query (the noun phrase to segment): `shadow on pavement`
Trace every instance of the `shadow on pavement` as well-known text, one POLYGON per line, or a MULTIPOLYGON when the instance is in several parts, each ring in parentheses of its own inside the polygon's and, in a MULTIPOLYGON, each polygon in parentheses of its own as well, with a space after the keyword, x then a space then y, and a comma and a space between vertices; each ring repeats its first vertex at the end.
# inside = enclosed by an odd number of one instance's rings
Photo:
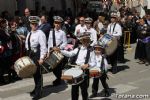
POLYGON ((120 65, 122 66, 117 66, 117 72, 116 73, 123 71, 130 68, 128 65, 120 65))
POLYGON ((129 60, 125 58, 126 59, 121 60, 117 60, 117 63, 121 64, 119 63, 121 63, 125 64, 124 63, 131 61, 129 60))
POLYGON ((62 84, 58 86, 48 85, 49 86, 44 86, 43 89, 42 98, 43 98, 51 94, 52 93, 57 93, 66 89, 67 87, 68 89, 67 83, 66 85, 63 81, 62 84))
MULTIPOLYGON (((101 97, 99 100, 113 100, 111 98, 107 97, 104 96, 104 90, 103 90, 97 94, 97 97, 101 97)), ((115 93, 116 93, 115 88, 109 88, 109 96, 110 96, 115 93)), ((98 100, 97 98, 93 99, 95 98, 89 98, 89 100, 98 100)))

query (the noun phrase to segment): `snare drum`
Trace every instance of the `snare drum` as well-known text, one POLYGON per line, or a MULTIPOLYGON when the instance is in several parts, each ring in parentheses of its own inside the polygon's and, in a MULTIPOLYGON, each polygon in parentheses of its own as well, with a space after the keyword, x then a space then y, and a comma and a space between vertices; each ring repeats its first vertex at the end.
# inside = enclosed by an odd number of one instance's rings
POLYGON ((36 72, 37 68, 37 67, 34 63, 30 58, 26 56, 26 57, 19 58, 15 63, 14 66, 14 68, 17 73, 19 77, 23 78, 32 77, 35 72, 36 72))
POLYGON ((110 55, 116 50, 118 45, 118 41, 117 38, 114 37, 108 34, 104 34, 98 41, 99 45, 103 46, 105 49, 105 51, 106 55, 110 55))
POLYGON ((95 78, 99 78, 101 75, 101 71, 99 67, 92 67, 94 68, 90 68, 90 77, 95 78))
POLYGON ((64 73, 61 78, 63 80, 65 80, 65 82, 71 85, 76 85, 82 83, 84 79, 84 75, 82 70, 78 68, 72 68, 68 70, 64 72, 64 73))
POLYGON ((57 67, 58 64, 62 61, 64 57, 61 53, 57 52, 56 53, 55 51, 51 53, 49 57, 49 58, 46 59, 44 63, 45 63, 49 65, 48 68, 49 66, 48 70, 53 69, 56 67, 57 67))

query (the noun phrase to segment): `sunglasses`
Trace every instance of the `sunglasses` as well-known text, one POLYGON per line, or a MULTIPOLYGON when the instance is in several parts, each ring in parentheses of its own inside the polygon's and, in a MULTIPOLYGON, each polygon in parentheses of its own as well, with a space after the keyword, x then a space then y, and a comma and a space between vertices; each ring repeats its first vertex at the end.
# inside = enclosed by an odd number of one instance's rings
POLYGON ((85 24, 91 24, 91 22, 85 22, 85 24))
POLYGON ((54 22, 54 24, 61 24, 61 22, 54 22))

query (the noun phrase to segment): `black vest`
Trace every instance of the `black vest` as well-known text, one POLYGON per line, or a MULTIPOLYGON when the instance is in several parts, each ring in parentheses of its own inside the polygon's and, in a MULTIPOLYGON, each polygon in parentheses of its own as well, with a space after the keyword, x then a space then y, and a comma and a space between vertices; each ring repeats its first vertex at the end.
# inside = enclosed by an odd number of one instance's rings
MULTIPOLYGON (((78 51, 76 55, 72 57, 71 56, 69 63, 70 61, 70 64, 76 65, 76 63, 75 63, 78 57, 80 51, 80 47, 78 47, 78 51)), ((89 60, 90 56, 90 52, 93 50, 92 47, 89 46, 87 49, 87 53, 85 61, 84 65, 85 64, 87 64, 89 60)))

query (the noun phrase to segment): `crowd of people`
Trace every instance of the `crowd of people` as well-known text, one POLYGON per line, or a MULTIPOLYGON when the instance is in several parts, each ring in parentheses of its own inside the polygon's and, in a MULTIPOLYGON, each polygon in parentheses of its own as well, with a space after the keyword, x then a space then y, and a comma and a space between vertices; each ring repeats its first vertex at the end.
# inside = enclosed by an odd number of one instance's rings
POLYGON ((43 80, 42 82, 41 64, 43 64, 44 60, 50 56, 51 52, 56 51, 61 53, 65 56, 65 60, 59 64, 52 71, 56 77, 56 80, 53 81, 53 85, 56 86, 61 84, 61 80, 62 70, 64 67, 64 62, 66 63, 69 61, 76 65, 80 65, 85 72, 87 76, 84 77, 84 81, 80 84, 72 86, 72 100, 78 100, 79 92, 79 87, 81 88, 82 96, 83 100, 88 100, 88 94, 87 90, 89 86, 88 87, 89 75, 88 77, 89 72, 88 67, 98 66, 102 71, 102 76, 98 78, 94 78, 94 81, 92 87, 92 95, 89 97, 93 97, 97 96, 99 79, 100 79, 105 91, 105 96, 109 96, 109 87, 106 81, 107 77, 108 67, 108 63, 110 63, 112 67, 111 70, 114 75, 117 71, 117 62, 125 63, 124 52, 125 47, 124 44, 124 39, 125 31, 129 31, 131 34, 130 38, 132 43, 137 43, 135 54, 135 59, 139 60, 138 64, 144 64, 148 66, 150 62, 150 55, 149 51, 150 45, 150 12, 147 12, 145 16, 141 18, 138 12, 134 9, 130 9, 124 6, 117 11, 113 11, 107 15, 103 13, 97 14, 97 20, 93 20, 94 18, 89 17, 88 13, 74 18, 69 12, 64 18, 61 17, 52 12, 49 17, 45 11, 41 12, 39 16, 31 16, 30 11, 27 7, 24 11, 24 17, 16 16, 10 20, 4 17, 5 16, 0 17, 0 80, 0 84, 2 85, 6 84, 6 80, 4 76, 5 73, 8 73, 9 78, 9 82, 16 80, 21 79, 14 70, 13 66, 16 60, 22 57, 27 55, 33 60, 37 67, 36 73, 33 75, 35 84, 34 90, 30 93, 33 98, 37 100, 41 97, 42 87, 43 80), (99 44, 99 40, 106 34, 108 34, 112 37, 117 39, 118 43, 116 48, 111 55, 106 55, 104 46, 99 44), (72 59, 67 60, 71 57, 72 59))

